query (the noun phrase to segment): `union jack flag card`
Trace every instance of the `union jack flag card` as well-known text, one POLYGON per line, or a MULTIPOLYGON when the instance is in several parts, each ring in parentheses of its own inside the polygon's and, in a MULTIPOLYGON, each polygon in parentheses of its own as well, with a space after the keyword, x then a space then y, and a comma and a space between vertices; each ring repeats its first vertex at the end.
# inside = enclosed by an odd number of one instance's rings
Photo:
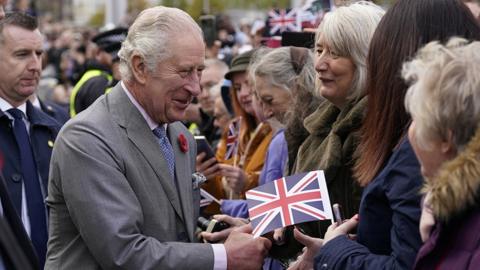
POLYGON ((224 159, 227 160, 231 158, 237 154, 238 144, 238 140, 240 132, 240 127, 241 119, 240 117, 230 122, 228 129, 226 141, 226 151, 224 159))
POLYGON ((247 191, 246 194, 250 218, 253 228, 252 234, 256 237, 260 236, 275 229, 295 224, 316 220, 320 220, 333 219, 332 211, 326 183, 323 171, 310 171, 312 172, 302 173, 282 178, 247 191))

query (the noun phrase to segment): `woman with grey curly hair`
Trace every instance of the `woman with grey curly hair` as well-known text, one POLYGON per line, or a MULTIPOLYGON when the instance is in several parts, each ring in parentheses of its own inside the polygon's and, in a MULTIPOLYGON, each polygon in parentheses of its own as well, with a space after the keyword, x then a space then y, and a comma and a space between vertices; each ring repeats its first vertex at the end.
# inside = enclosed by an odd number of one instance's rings
POLYGON ((480 153, 480 76, 480 42, 467 43, 465 39, 453 38, 444 46, 437 42, 428 43, 412 61, 404 64, 403 75, 407 81, 413 82, 407 92, 405 100, 406 107, 413 119, 409 129, 409 138, 421 166, 421 170, 426 182, 424 189, 425 196, 420 224, 420 231, 424 244, 418 254, 415 269, 476 269, 480 263, 480 239, 477 232, 480 227, 480 161, 479 157, 480 153))
MULTIPOLYGON (((282 47, 274 49, 263 48, 256 51, 251 61, 248 74, 254 93, 257 115, 262 115, 275 131, 267 151, 263 168, 260 174, 259 185, 281 178, 284 173, 288 157, 288 148, 284 133, 286 124, 294 121, 302 111, 312 111, 312 106, 298 103, 305 100, 301 97, 308 96, 311 103, 320 104, 320 98, 315 95, 315 73, 312 54, 307 48, 291 47, 282 47)), ((238 217, 248 217, 247 206, 244 200, 223 200, 221 208, 222 213, 238 217)))

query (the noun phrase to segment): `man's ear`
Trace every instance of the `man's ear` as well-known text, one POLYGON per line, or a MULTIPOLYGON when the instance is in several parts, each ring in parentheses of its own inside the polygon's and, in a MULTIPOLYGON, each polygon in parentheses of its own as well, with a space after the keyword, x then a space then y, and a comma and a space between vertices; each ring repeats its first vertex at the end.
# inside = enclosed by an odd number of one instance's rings
POLYGON ((131 64, 132 74, 136 81, 141 84, 145 84, 148 74, 148 70, 143 58, 139 55, 137 54, 133 54, 131 60, 131 64))

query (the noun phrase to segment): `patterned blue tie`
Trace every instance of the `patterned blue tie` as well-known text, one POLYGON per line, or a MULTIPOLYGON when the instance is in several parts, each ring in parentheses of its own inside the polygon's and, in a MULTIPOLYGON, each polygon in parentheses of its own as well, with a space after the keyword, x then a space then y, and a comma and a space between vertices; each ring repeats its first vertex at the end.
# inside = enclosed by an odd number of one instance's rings
POLYGON ((174 156, 173 149, 166 134, 166 130, 163 126, 159 126, 153 130, 153 132, 158 139, 160 147, 163 153, 165 159, 169 168, 170 173, 173 178, 175 177, 175 160, 174 156))
POLYGON ((30 237, 35 248, 41 264, 43 266, 45 261, 47 242, 48 237, 47 230, 46 212, 37 169, 29 137, 23 118, 23 112, 18 109, 15 108, 7 110, 14 118, 14 126, 13 131, 20 153, 21 168, 25 189, 27 201, 28 212, 31 228, 31 237, 30 237))

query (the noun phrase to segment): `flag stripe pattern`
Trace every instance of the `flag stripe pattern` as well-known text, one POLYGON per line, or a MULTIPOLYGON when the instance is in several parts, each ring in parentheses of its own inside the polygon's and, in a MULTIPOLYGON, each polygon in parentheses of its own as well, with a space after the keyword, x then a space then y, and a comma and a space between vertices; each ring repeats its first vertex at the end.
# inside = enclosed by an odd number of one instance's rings
POLYGON ((204 207, 209 205, 214 201, 214 197, 203 189, 202 187, 200 190, 201 199, 200 200, 200 207, 204 207))
POLYGON ((232 121, 229 126, 227 134, 226 143, 226 151, 225 158, 223 159, 227 160, 231 158, 235 155, 236 149, 238 146, 238 141, 240 129, 240 118, 232 121))
POLYGON ((318 220, 332 219, 332 212, 329 198, 323 171, 313 171, 311 172, 298 174, 273 181, 246 192, 246 196, 249 210, 249 214, 252 225, 254 238, 278 228, 309 221, 318 220))

